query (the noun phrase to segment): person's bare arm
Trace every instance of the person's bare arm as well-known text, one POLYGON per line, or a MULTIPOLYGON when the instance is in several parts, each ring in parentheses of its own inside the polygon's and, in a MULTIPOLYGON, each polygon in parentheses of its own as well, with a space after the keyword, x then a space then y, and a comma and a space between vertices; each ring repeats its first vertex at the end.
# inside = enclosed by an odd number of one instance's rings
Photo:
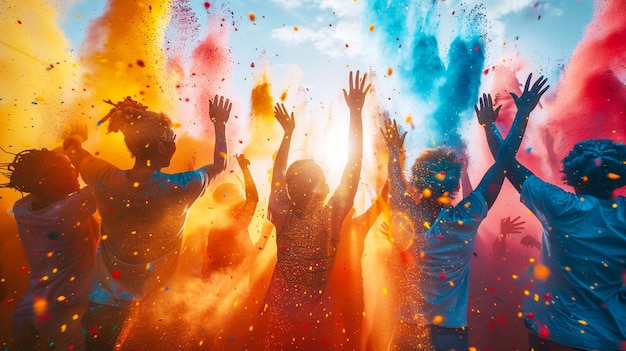
POLYGON ((388 168, 390 205, 395 210, 399 210, 406 214, 411 213, 411 208, 413 204, 413 200, 409 193, 407 184, 403 174, 403 166, 402 161, 404 157, 404 142, 407 132, 402 132, 396 121, 386 118, 384 121, 384 127, 380 129, 388 149, 389 154, 388 159, 388 168))
POLYGON ((210 179, 214 178, 225 170, 227 166, 228 154, 226 135, 226 124, 229 118, 232 107, 232 103, 226 97, 215 95, 214 99, 209 102, 209 113, 211 121, 213 122, 215 134, 215 140, 213 164, 208 164, 202 167, 207 173, 210 179))
POLYGON ((251 222, 253 217, 259 200, 257 188, 253 179, 250 171, 248 167, 250 165, 250 161, 242 154, 235 156, 241 169, 244 177, 245 187, 245 194, 246 198, 243 208, 239 214, 237 220, 244 224, 247 228, 251 222))
POLYGON ((91 156, 91 154, 87 151, 82 148, 82 144, 88 139, 88 130, 86 125, 82 124, 74 124, 70 126, 69 130, 64 136, 63 149, 70 160, 73 166, 78 169, 81 162, 84 158, 91 156))
POLYGON ((389 187, 389 183, 386 182, 382 190, 380 195, 375 199, 373 201, 370 207, 363 213, 354 219, 353 222, 357 223, 360 229, 358 230, 365 235, 376 221, 383 210, 388 204, 389 187))
POLYGON ((333 197, 333 227, 340 229, 342 221, 353 205, 354 200, 360 178, 362 162, 363 146, 362 110, 366 96, 371 86, 369 83, 366 87, 367 73, 360 79, 360 72, 357 70, 355 78, 352 71, 349 75, 349 91, 343 90, 344 97, 350 111, 350 123, 348 141, 348 159, 341 178, 340 184, 333 197))
POLYGON ((476 113, 479 121, 485 128, 486 135, 489 146, 494 158, 502 157, 506 171, 506 176, 516 189, 520 192, 524 180, 534 174, 516 160, 516 156, 528 122, 528 117, 537 105, 541 97, 550 86, 545 86, 547 79, 540 77, 530 88, 530 82, 533 74, 529 74, 522 94, 519 98, 516 94, 511 93, 518 109, 512 126, 505 141, 497 129, 495 123, 500 107, 494 109, 492 100, 490 95, 484 95, 480 100, 480 108, 475 106, 476 113), (500 155, 503 151, 504 155, 500 155))
POLYGON ((295 124, 294 113, 289 114, 283 103, 277 103, 274 110, 275 117, 284 130, 284 135, 276 155, 272 172, 271 183, 271 190, 272 192, 269 201, 269 207, 271 208, 273 203, 279 199, 281 192, 286 191, 285 175, 292 137, 293 132, 295 128, 295 124))

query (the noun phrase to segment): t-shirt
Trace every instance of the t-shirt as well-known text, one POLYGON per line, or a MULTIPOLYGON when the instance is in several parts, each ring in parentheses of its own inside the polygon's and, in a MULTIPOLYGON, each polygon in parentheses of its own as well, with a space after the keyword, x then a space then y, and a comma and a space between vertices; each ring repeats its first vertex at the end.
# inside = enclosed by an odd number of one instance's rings
MULTIPOLYGON (((414 240, 402 259, 404 263, 400 283, 402 287, 400 293, 400 316, 403 322, 411 324, 433 324, 444 327, 462 327, 467 325, 467 317, 470 263, 477 231, 479 226, 488 213, 487 201, 476 190, 455 206, 447 206, 442 209, 434 222, 426 232, 416 232, 414 240)), ((417 231, 423 224, 414 223, 413 230, 417 231)))
POLYGON ((525 321, 529 328, 545 338, 566 346, 592 350, 623 350, 626 340, 626 281, 624 277, 626 270, 626 198, 618 197, 612 200, 603 200, 587 195, 577 195, 545 182, 533 175, 524 181, 520 199, 541 222, 543 227, 543 236, 540 262, 549 272, 545 280, 540 279, 540 275, 535 273, 534 288, 524 303, 525 321))
POLYGON ((17 224, 19 236, 25 248, 30 266, 29 284, 14 314, 41 314, 67 307, 72 304, 86 301, 89 293, 90 282, 93 269, 98 238, 97 224, 92 215, 96 209, 96 201, 90 188, 86 187, 42 209, 32 210, 34 195, 28 195, 14 203, 13 211, 17 224))
POLYGON ((127 176, 127 170, 121 170, 107 162, 94 157, 87 157, 80 162, 79 170, 84 181, 94 189, 99 212, 102 218, 101 229, 102 238, 98 251, 93 289, 90 301, 113 306, 129 304, 132 300, 143 300, 150 292, 166 287, 176 267, 182 240, 184 226, 190 207, 204 192, 209 182, 209 177, 204 169, 173 174, 157 173, 150 179, 140 182, 130 180, 127 176))

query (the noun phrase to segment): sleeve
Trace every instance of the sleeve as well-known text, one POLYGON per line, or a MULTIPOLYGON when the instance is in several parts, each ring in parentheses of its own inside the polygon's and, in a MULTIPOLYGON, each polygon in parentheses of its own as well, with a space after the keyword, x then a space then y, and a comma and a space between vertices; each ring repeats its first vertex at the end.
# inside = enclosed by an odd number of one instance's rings
POLYGON ((204 194, 211 181, 216 178, 211 178, 204 168, 199 169, 191 172, 187 172, 183 173, 185 176, 184 181, 191 190, 194 201, 204 194))
POLYGON ((521 202, 543 223, 547 222, 549 218, 554 218, 566 213, 572 214, 580 212, 578 210, 584 205, 579 196, 564 190, 554 185, 547 183, 535 176, 532 176, 524 181, 520 195, 521 202))
POLYGON ((119 170, 118 168, 108 162, 98 158, 91 156, 86 156, 80 163, 78 169, 82 179, 88 185, 93 189, 98 188, 99 184, 105 176, 109 173, 114 171, 119 170))
POLYGON ((480 224, 482 220, 486 218, 489 208, 485 199, 481 192, 475 190, 469 195, 457 204, 455 208, 455 213, 459 214, 460 220, 470 221, 474 221, 480 224))
POLYGON ((441 211, 436 219, 443 225, 437 225, 434 233, 452 235, 462 240, 475 237, 477 233, 478 229, 482 222, 486 218, 488 211, 488 207, 486 201, 480 191, 473 191, 455 206, 446 208, 441 211))
POLYGON ((207 187, 212 179, 209 176, 204 168, 200 168, 200 169, 193 171, 178 173, 174 175, 175 179, 175 183, 183 187, 185 192, 185 197, 188 203, 192 203, 194 202, 205 193, 207 187))

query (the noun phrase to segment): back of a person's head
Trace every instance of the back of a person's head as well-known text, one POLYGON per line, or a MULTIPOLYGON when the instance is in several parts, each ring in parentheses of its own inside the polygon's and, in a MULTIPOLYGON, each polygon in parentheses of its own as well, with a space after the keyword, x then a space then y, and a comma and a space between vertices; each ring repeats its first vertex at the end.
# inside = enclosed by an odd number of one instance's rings
POLYGON ((149 159, 155 152, 156 145, 160 142, 174 142, 175 136, 172 127, 172 121, 164 114, 151 111, 145 106, 128 97, 126 99, 112 105, 116 106, 98 123, 102 123, 108 120, 108 132, 121 132, 124 134, 125 142, 132 155, 141 159, 149 159))
POLYGON ((439 147, 432 149, 428 149, 422 152, 416 159, 412 167, 412 184, 421 192, 426 189, 443 193, 447 192, 452 196, 458 191, 462 166, 462 162, 453 149, 446 147, 439 147))
POLYGON ((563 167, 564 179, 568 185, 574 187, 577 193, 590 195, 604 199, 610 198, 615 190, 626 185, 626 144, 620 143, 605 139, 593 139, 578 142, 563 160, 563 167))
POLYGON ((328 192, 325 175, 323 169, 313 159, 303 159, 294 162, 289 166, 286 172, 285 179, 287 186, 287 191, 290 198, 296 205, 301 206, 313 200, 324 200, 328 192))
POLYGON ((215 203, 220 206, 224 206, 228 207, 238 205, 245 201, 245 198, 242 190, 242 186, 236 183, 232 182, 224 182, 216 186, 212 196, 215 203))
POLYGON ((9 179, 8 183, 2 186, 12 188, 23 193, 30 193, 37 196, 63 196, 77 190, 79 186, 77 181, 78 175, 71 165, 69 159, 64 155, 45 149, 40 150, 36 149, 28 149, 16 154, 13 161, 7 165, 6 171, 6 175, 9 179))

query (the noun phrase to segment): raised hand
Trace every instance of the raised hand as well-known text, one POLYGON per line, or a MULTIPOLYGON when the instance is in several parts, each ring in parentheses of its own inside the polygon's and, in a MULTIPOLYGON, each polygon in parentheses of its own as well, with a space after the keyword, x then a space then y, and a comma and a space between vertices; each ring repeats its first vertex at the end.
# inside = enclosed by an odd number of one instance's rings
POLYGON ((476 105, 474 105, 475 110, 479 123, 484 126, 490 125, 491 123, 495 122, 497 118, 502 105, 501 105, 494 109, 493 101, 490 94, 483 94, 483 96, 479 98, 479 107, 476 105))
POLYGON ((275 107, 274 113, 275 117, 282 127, 286 134, 291 134, 295 128, 295 124, 294 113, 289 114, 283 103, 277 103, 275 107))
POLYGON ((524 113, 529 114, 537 105, 542 95, 546 92, 550 85, 545 86, 547 79, 542 76, 531 86, 533 87, 529 89, 532 76, 532 72, 528 77, 526 81, 522 95, 518 97, 516 94, 512 93, 511 94, 519 112, 520 111, 524 113))
POLYGON ((215 95, 214 99, 209 101, 209 113, 211 120, 213 123, 225 125, 229 118, 230 113, 232 108, 232 103, 226 97, 226 99, 222 96, 215 95))
POLYGON ((539 249, 540 247, 541 249, 541 243, 531 235, 525 235, 520 241, 522 245, 527 246, 535 247, 539 249))
POLYGON ((82 143, 88 139, 88 129, 86 124, 78 122, 74 122, 67 126, 66 127, 61 136, 62 140, 75 139, 82 143))
POLYGON ((501 219, 500 224, 500 234, 505 236, 511 234, 521 234, 524 228, 525 221, 520 221, 520 216, 515 217, 517 218, 512 219, 508 217, 501 219))
POLYGON ((398 150, 402 149, 407 132, 400 134, 400 129, 397 124, 396 120, 391 121, 388 117, 384 121, 384 128, 380 129, 382 133, 388 148, 398 150))
POLYGON ((246 158, 244 154, 238 154, 240 155, 236 155, 236 158, 240 167, 242 169, 250 165, 250 161, 246 158))
POLYGON ((350 110, 360 111, 362 109, 365 99, 366 94, 367 94, 371 87, 371 84, 368 84, 365 88, 365 82, 367 78, 367 74, 363 75, 362 79, 359 78, 361 72, 357 70, 355 79, 353 79, 353 74, 352 70, 349 74, 349 92, 343 89, 343 93, 347 104, 350 110))

